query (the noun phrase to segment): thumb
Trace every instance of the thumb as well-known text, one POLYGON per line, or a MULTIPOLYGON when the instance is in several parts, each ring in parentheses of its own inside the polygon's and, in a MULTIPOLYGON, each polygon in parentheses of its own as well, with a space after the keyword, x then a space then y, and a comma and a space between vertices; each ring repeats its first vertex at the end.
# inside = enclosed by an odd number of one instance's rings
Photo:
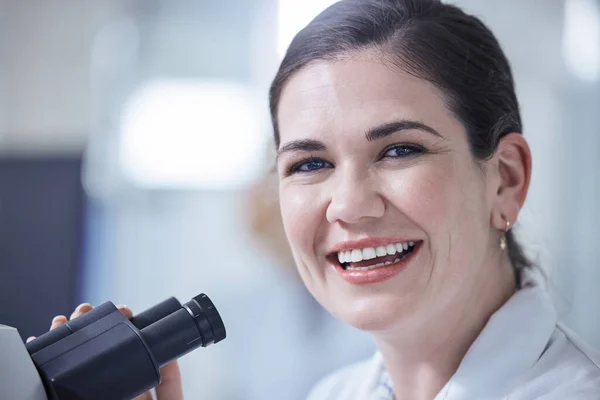
POLYGON ((183 396, 182 381, 179 366, 177 361, 173 361, 160 369, 161 379, 161 384, 156 387, 157 400, 183 400, 183 396))

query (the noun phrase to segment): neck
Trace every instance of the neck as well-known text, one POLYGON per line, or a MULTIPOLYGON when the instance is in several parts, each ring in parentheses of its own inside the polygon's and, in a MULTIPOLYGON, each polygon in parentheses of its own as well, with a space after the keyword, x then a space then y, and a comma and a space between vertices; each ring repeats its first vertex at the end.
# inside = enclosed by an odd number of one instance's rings
POLYGON ((496 311, 511 297, 515 290, 515 278, 510 264, 506 262, 496 270, 497 274, 491 278, 489 269, 485 268, 484 273, 488 275, 475 280, 472 287, 463 289, 471 295, 452 305, 451 311, 448 307, 441 308, 437 316, 429 316, 427 324, 412 332, 404 327, 395 331, 375 334, 375 339, 394 386, 395 400, 433 400, 456 371, 469 348, 483 329, 491 315, 496 311))

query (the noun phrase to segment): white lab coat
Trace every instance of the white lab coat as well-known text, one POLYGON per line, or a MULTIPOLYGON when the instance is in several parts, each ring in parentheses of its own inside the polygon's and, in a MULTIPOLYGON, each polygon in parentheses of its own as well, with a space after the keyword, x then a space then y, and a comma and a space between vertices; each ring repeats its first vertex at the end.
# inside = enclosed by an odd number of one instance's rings
MULTIPOLYGON (((456 372, 434 400, 577 400, 600 400, 600 353, 586 345, 567 328, 558 322, 555 310, 544 289, 537 285, 518 290, 490 319, 481 333, 469 349, 456 372)), ((309 400, 394 400, 391 382, 384 367, 380 353, 376 355, 372 359, 346 368, 330 376, 317 385, 309 396, 309 400)))

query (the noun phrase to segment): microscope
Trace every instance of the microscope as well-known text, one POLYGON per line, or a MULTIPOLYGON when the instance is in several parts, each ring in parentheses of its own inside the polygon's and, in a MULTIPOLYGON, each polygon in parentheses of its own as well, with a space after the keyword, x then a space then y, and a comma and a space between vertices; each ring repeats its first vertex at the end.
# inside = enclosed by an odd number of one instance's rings
POLYGON ((159 369, 168 363, 199 347, 205 347, 223 340, 226 336, 224 324, 212 301, 203 293, 183 305, 173 297, 128 320, 112 302, 107 302, 24 345, 16 328, 0 325, 0 400, 128 400, 157 386, 161 381, 159 369))

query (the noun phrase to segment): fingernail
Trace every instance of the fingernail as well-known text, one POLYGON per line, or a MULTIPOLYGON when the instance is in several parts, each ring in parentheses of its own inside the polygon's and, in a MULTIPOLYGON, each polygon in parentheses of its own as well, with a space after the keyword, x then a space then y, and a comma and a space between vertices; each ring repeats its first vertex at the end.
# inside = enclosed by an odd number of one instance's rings
POLYGON ((67 318, 63 315, 58 315, 60 316, 55 316, 52 321, 52 323, 58 322, 56 321, 60 319, 65 319, 67 318))
POLYGON ((35 339, 36 338, 35 336, 30 336, 32 337, 28 337, 26 340, 26 343, 28 343, 35 339))
POLYGON ((128 306, 123 304, 119 305, 116 307, 119 309, 128 308, 128 306))
POLYGON ((88 306, 86 307, 91 307, 91 304, 87 303, 83 303, 79 305, 75 310, 76 312, 81 310, 82 308, 88 306))
POLYGON ((52 330, 65 323, 68 321, 66 317, 61 315, 53 318, 53 319, 50 326, 50 330, 52 330), (60 320, 64 318, 64 322, 60 320))

